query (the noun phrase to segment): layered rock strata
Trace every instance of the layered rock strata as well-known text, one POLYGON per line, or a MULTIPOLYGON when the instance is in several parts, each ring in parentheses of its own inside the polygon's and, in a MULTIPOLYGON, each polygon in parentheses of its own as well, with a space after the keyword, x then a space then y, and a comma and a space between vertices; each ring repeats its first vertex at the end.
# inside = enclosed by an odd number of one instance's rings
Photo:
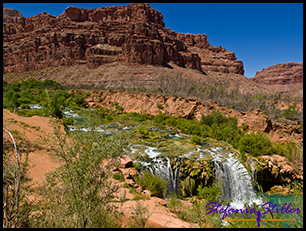
POLYGON ((209 71, 227 73, 243 74, 243 63, 236 60, 235 54, 220 47, 210 46, 206 35, 194 35, 177 33, 165 28, 165 24, 161 13, 151 8, 148 4, 138 3, 126 6, 116 7, 103 7, 96 9, 83 9, 75 7, 68 7, 60 16, 56 17, 44 12, 33 17, 3 20, 3 73, 12 72, 21 72, 40 69, 62 65, 86 64, 88 68, 95 68, 106 63, 117 62, 122 62, 128 65, 142 65, 146 64, 167 66, 170 61, 180 66, 199 70, 204 72, 209 71))
POLYGON ((255 77, 251 79, 258 84, 264 86, 269 90, 273 92, 292 92, 296 93, 297 91, 301 91, 303 88, 303 62, 299 63, 291 62, 286 62, 288 63, 283 63, 271 66, 263 69, 263 70, 256 72, 255 77))

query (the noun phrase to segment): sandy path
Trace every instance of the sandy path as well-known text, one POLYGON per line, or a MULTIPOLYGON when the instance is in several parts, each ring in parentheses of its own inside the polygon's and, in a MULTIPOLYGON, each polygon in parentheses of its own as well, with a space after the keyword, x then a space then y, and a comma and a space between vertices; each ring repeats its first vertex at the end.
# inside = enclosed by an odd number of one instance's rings
MULTIPOLYGON (((24 117, 20 116, 15 113, 13 119, 17 121, 17 123, 12 122, 9 126, 9 131, 13 131, 16 130, 22 133, 31 143, 35 144, 39 144, 39 148, 37 147, 32 148, 29 154, 29 170, 27 174, 27 177, 31 178, 34 185, 37 186, 42 183, 45 179, 45 173, 55 170, 56 168, 60 166, 60 162, 54 157, 50 156, 50 152, 46 144, 42 140, 42 138, 46 138, 48 134, 52 134, 53 130, 49 123, 49 118, 41 117, 37 116, 29 117, 24 117), (30 126, 25 128, 20 122, 22 122, 30 126), (31 126, 40 127, 39 131, 32 127, 31 126)), ((3 109, 3 125, 5 129, 13 115, 8 109, 3 109)))

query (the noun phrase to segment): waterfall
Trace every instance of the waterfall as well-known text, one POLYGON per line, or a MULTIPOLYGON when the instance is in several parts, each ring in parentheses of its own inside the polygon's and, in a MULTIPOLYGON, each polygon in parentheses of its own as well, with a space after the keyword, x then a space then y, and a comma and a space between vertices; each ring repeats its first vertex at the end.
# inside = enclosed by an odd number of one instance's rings
POLYGON ((223 157, 222 154, 210 152, 214 159, 213 161, 215 165, 215 170, 216 168, 215 174, 218 181, 222 188, 222 193, 221 200, 232 200, 231 207, 236 208, 243 208, 244 203, 260 203, 261 201, 256 194, 253 188, 251 177, 247 170, 239 160, 230 153, 227 157, 223 157))
POLYGON ((179 178, 180 167, 177 166, 177 161, 175 167, 174 174, 173 172, 170 159, 167 157, 165 157, 164 160, 161 158, 154 158, 153 160, 154 164, 155 165, 149 168, 152 174, 155 174, 160 176, 168 181, 168 186, 166 194, 167 197, 175 193, 180 196, 180 176, 179 178), (164 163, 166 160, 167 164, 164 163))
POLYGON ((255 165, 252 159, 249 159, 248 162, 251 167, 252 175, 253 180, 255 180, 255 169, 256 171, 255 165))

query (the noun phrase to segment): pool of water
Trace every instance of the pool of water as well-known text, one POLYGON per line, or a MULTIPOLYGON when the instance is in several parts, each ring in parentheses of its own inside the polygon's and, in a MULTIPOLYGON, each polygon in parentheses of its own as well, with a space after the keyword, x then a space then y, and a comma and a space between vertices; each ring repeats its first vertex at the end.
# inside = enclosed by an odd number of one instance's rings
MULTIPOLYGON (((301 195, 292 194, 288 195, 274 194, 264 193, 263 195, 266 202, 271 202, 271 203, 279 205, 277 208, 282 208, 285 203, 287 203, 287 205, 291 203, 289 210, 292 208, 298 208, 303 211, 303 196, 301 195)), ((280 225, 280 227, 290 228, 291 227, 302 227, 303 225, 303 218, 299 215, 304 213, 303 212, 299 214, 295 213, 291 214, 292 213, 286 213, 276 214, 280 216, 276 217, 279 219, 295 219, 295 221, 279 221, 280 225)))

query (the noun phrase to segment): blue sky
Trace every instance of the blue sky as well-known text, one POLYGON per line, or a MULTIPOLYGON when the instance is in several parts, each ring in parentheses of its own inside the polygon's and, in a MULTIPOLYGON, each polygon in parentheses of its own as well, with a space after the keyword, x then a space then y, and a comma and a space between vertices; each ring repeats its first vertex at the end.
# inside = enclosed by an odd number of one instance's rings
MULTIPOLYGON (((234 51, 238 60, 242 60, 244 64, 245 76, 250 77, 254 77, 256 72, 275 64, 287 62, 303 62, 303 3, 150 3, 150 6, 163 14, 166 28, 170 28, 176 32, 198 34, 206 34, 211 45, 224 47, 228 50, 234 51)), ((83 8, 99 8, 105 6, 115 5, 118 6, 127 5, 130 3, 2 3, 5 7, 19 10, 25 17, 34 16, 44 11, 54 16, 58 16, 69 6, 75 6, 83 8)))

